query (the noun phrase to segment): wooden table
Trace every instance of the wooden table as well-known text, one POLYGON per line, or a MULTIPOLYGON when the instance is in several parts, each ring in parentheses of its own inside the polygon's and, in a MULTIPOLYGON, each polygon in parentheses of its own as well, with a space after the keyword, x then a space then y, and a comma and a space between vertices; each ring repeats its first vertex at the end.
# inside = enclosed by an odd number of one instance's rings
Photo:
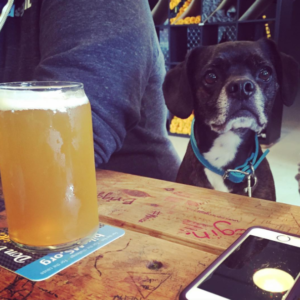
MULTIPOLYGON (((102 248, 46 281, 35 283, 0 268, 0 299, 46 299, 83 299, 142 300, 177 299, 182 289, 200 273, 248 227, 259 225, 300 235, 300 207, 244 197, 168 182, 108 171, 98 171, 97 176, 99 211, 99 220, 104 223, 124 228, 126 232, 125 236, 102 248)), ((4 211, 0 216, 0 227, 6 227, 6 217, 4 211)))

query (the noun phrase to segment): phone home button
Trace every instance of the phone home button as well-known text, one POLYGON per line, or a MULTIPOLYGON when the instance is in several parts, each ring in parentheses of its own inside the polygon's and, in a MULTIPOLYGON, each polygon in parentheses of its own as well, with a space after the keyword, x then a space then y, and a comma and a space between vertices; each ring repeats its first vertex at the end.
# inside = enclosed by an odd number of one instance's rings
POLYGON ((290 237, 285 235, 281 235, 277 236, 277 239, 282 242, 289 242, 290 241, 290 237))

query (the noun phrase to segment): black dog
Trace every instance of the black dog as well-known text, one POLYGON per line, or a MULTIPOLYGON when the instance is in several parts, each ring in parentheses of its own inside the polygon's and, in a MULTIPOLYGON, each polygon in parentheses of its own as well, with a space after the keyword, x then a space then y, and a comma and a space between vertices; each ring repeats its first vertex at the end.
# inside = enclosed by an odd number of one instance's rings
MULTIPOLYGON (((229 169, 233 169, 244 164, 254 151, 255 145, 255 135, 260 132, 266 127, 276 95, 279 93, 284 104, 290 107, 296 98, 299 80, 299 71, 297 62, 291 57, 279 52, 274 42, 266 39, 262 39, 256 42, 245 41, 239 42, 227 42, 215 46, 199 47, 194 49, 188 53, 186 59, 167 74, 163 87, 164 94, 167 106, 174 115, 181 118, 187 118, 194 110, 195 120, 194 127, 196 146, 209 164, 224 172, 229 169)), ((246 176, 243 182, 235 183, 208 169, 196 158, 190 142, 177 176, 177 182, 244 195, 247 184, 246 176)), ((276 201, 274 182, 268 162, 265 158, 257 168, 255 172, 258 184, 253 192, 254 197, 276 201)), ((258 158, 263 154, 259 146, 258 158)))

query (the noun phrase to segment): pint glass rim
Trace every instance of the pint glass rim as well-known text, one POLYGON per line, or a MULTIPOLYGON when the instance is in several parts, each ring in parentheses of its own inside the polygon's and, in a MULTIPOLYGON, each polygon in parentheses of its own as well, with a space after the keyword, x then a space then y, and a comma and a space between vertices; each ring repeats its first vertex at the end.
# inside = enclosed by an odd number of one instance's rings
POLYGON ((82 89, 83 89, 83 84, 79 82, 59 81, 24 81, 22 82, 16 82, 0 83, 0 90, 5 91, 3 90, 10 91, 76 91, 82 89))

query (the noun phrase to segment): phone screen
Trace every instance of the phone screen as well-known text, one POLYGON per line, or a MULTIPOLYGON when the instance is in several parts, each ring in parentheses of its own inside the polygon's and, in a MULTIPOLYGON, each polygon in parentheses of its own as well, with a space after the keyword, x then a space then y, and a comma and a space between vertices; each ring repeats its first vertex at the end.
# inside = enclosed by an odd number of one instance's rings
POLYGON ((294 282, 300 271, 300 248, 290 245, 250 235, 243 242, 240 246, 215 269, 213 273, 200 284, 198 288, 225 298, 233 300, 248 300, 281 299, 288 291, 278 291, 278 285, 276 288, 276 281, 272 276, 266 280, 263 276, 266 286, 259 287, 253 277, 255 273, 262 274, 262 269, 277 269, 276 272, 279 270, 284 271, 294 282))

